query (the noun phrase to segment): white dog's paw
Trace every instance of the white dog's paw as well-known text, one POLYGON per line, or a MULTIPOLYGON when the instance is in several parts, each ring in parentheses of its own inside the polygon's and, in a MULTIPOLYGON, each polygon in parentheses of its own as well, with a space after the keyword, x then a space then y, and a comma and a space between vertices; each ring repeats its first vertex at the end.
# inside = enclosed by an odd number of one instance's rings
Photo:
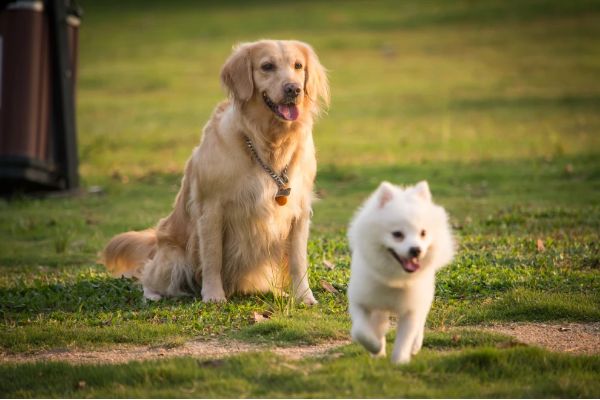
POLYGON ((402 365, 407 364, 409 363, 411 358, 410 355, 410 354, 401 355, 393 354, 391 360, 391 361, 393 364, 402 365))
POLYGON ((145 299, 152 301, 158 301, 162 299, 162 295, 146 287, 143 287, 143 295, 145 299))
POLYGON ((422 342, 418 341, 420 342, 415 342, 412 347, 411 352, 412 355, 416 355, 420 350, 422 347, 422 342))
POLYGON ((371 356, 374 358, 384 358, 386 355, 386 350, 385 345, 382 345, 380 351, 377 353, 371 353, 371 356))
POLYGON ((353 329, 351 333, 352 339, 356 342, 360 343, 364 347, 371 353, 375 355, 379 355, 382 351, 385 356, 385 348, 382 349, 382 345, 380 341, 373 335, 369 334, 368 333, 357 329, 353 329))
POLYGON ((380 343, 380 350, 378 353, 374 354, 372 354, 373 357, 378 358, 382 358, 386 356, 386 339, 385 335, 381 338, 380 343))

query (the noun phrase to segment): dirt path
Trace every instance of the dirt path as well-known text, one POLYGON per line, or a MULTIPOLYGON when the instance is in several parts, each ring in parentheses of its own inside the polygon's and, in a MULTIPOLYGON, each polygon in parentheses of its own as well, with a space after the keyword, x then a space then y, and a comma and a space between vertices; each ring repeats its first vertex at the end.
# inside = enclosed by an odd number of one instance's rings
POLYGON ((519 342, 530 345, 534 345, 546 348, 552 351, 576 354, 600 354, 600 322, 586 324, 576 323, 549 324, 541 323, 535 323, 520 324, 514 323, 508 324, 494 325, 483 327, 473 327, 473 328, 501 333, 516 338, 519 342))
POLYGON ((2 354, 1 359, 6 362, 60 361, 76 364, 115 363, 125 363, 131 361, 140 361, 170 357, 189 356, 216 359, 251 351, 263 351, 268 350, 292 360, 321 355, 333 348, 349 344, 349 340, 327 342, 316 345, 311 345, 284 347, 276 347, 265 345, 259 345, 229 340, 213 340, 209 341, 189 341, 180 346, 167 348, 158 346, 120 346, 107 349, 87 351, 79 350, 71 350, 47 351, 30 354, 2 354))
MULTIPOLYGON (((210 341, 191 341, 176 347, 144 346, 122 346, 93 351, 73 350, 59 350, 47 351, 30 354, 1 354, 0 359, 4 362, 61 361, 77 364, 112 363, 121 363, 181 356, 201 357, 207 359, 217 359, 245 352, 267 350, 292 360, 323 355, 332 349, 349 344, 350 340, 331 341, 317 345, 304 346, 276 347, 268 345, 259 345, 229 340, 212 340, 210 341)), ((554 324, 531 323, 523 324, 504 324, 485 326, 474 326, 468 328, 501 333, 514 337, 517 341, 529 345, 541 346, 553 351, 575 354, 600 354, 600 322, 585 324, 574 323, 554 324)))

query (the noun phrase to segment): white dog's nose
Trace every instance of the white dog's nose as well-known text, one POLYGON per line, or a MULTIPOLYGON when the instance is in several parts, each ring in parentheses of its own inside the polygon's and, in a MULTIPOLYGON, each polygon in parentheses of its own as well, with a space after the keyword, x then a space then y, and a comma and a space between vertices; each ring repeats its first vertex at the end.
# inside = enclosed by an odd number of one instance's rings
POLYGON ((412 257, 418 257, 421 253, 421 248, 417 246, 413 247, 410 247, 409 250, 409 255, 412 257))

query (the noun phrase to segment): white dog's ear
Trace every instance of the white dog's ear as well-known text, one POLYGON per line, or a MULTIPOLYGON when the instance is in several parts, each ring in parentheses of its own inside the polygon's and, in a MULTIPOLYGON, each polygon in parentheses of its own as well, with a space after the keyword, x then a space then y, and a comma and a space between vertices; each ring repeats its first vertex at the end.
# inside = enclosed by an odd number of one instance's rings
POLYGON ((387 203, 393 199, 394 195, 394 186, 390 183, 384 180, 379 186, 376 192, 377 203, 379 208, 383 208, 387 203))
POLYGON ((413 190, 415 194, 416 194, 423 199, 427 201, 431 201, 431 193, 427 181, 419 181, 415 186, 413 190))
POLYGON ((221 81, 231 96, 236 100, 242 102, 248 101, 252 96, 254 89, 251 60, 250 56, 251 44, 242 44, 235 47, 232 54, 225 63, 221 71, 221 81))
POLYGON ((317 112, 322 108, 327 108, 330 103, 330 93, 329 84, 325 68, 321 64, 316 54, 310 45, 302 42, 295 42, 301 48, 302 48, 306 58, 304 91, 306 95, 315 106, 317 112))

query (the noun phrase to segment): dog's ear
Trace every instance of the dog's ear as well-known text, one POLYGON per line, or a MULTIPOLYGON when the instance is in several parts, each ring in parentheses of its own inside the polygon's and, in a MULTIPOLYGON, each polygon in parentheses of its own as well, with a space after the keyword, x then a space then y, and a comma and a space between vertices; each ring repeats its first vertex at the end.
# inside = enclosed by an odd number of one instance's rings
POLYGON ((376 192, 377 204, 379 208, 383 208, 387 203, 393 199, 394 195, 394 186, 390 183, 384 180, 379 186, 376 192))
POLYGON ((234 51, 225 63, 221 71, 221 81, 229 93, 236 101, 245 102, 251 98, 254 90, 254 86, 250 53, 252 45, 248 44, 241 44, 234 47, 234 51))
POLYGON ((432 196, 427 181, 419 181, 415 186, 413 190, 413 192, 424 200, 429 201, 431 201, 432 196))
POLYGON ((314 105, 314 110, 318 113, 321 109, 329 107, 330 102, 330 90, 326 70, 320 62, 316 54, 310 45, 302 42, 295 42, 303 51, 306 57, 304 89, 305 94, 314 105))

